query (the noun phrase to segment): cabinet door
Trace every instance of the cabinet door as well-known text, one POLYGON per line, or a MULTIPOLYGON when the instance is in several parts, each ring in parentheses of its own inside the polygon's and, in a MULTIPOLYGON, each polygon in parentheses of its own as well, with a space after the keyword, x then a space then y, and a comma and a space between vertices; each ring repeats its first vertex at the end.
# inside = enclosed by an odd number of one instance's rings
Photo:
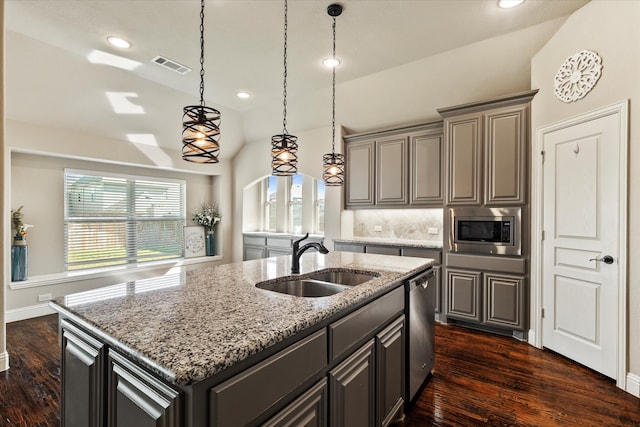
POLYGON ((108 423, 109 427, 125 426, 174 427, 182 426, 184 424, 180 417, 182 412, 181 407, 181 397, 180 393, 143 370, 114 351, 109 350, 109 418, 108 423))
POLYGON ((366 253, 377 254, 389 255, 400 256, 402 250, 398 247, 390 246, 384 246, 368 245, 364 248, 366 253))
POLYGON ((446 162, 445 169, 447 182, 446 201, 447 205, 482 205, 482 142, 481 138, 482 132, 482 114, 471 114, 445 120, 445 154, 446 162))
POLYGON ((258 247, 245 245, 243 248, 243 260, 245 261, 264 258, 266 257, 266 247, 258 247))
POLYGON ((371 140, 369 141, 355 142, 346 144, 346 206, 372 206, 374 203, 374 175, 375 141, 371 140))
POLYGON ((388 426, 398 415, 402 415, 401 409, 404 402, 403 398, 405 374, 405 317, 401 316, 376 336, 376 356, 377 372, 376 376, 377 400, 377 426, 388 426))
POLYGON ((528 106, 520 106, 487 111, 485 115, 484 157, 485 161, 485 205, 524 205, 526 201, 526 179, 527 175, 526 162, 528 147, 527 140, 528 126, 527 122, 528 112, 528 106))
POLYGON ((441 313, 442 298, 441 294, 442 294, 442 265, 434 265, 433 268, 434 275, 435 291, 434 296, 435 294, 434 307, 434 312, 441 313))
POLYGON ((323 379, 289 405, 279 412, 262 426, 266 427, 324 427, 328 426, 327 417, 328 404, 327 399, 327 380, 323 379))
POLYGON ((409 204, 416 206, 425 206, 442 207, 444 198, 443 191, 443 172, 442 168, 443 160, 443 133, 433 134, 411 135, 410 140, 410 197, 409 204))
POLYGON ((404 205, 408 204, 407 194, 408 162, 407 136, 384 140, 380 140, 376 141, 375 172, 376 170, 376 205, 404 205))
POLYGON ((481 284, 480 280, 481 276, 481 272, 472 271, 447 269, 447 309, 446 316, 463 320, 477 322, 481 322, 481 284))
POLYGON ((334 250, 337 251, 342 251, 360 253, 364 253, 365 251, 365 246, 360 244, 341 243, 337 242, 335 243, 334 244, 334 250))
POLYGON ((61 391, 61 424, 65 427, 86 427, 103 426, 105 410, 103 406, 104 392, 104 377, 103 373, 105 348, 103 344, 62 318, 61 323, 62 340, 61 345, 62 352, 61 357, 62 378, 61 391))
POLYGON ((511 329, 523 330, 526 326, 526 279, 522 276, 516 276, 486 273, 484 275, 483 285, 485 298, 484 313, 483 319, 486 324, 493 326, 511 329))
POLYGON ((330 426, 373 426, 375 421, 375 377, 374 340, 371 340, 335 368, 329 372, 330 390, 330 426))

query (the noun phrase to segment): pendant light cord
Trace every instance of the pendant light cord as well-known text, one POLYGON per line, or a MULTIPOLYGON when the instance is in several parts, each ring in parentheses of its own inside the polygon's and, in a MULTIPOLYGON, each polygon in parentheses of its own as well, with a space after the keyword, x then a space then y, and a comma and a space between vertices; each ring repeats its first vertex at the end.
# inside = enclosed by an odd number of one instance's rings
POLYGON ((204 73, 205 75, 204 66, 204 19, 205 15, 204 14, 205 0, 201 0, 200 25, 200 63, 201 67, 200 74, 200 105, 205 107, 204 96, 204 73))
POLYGON ((285 0, 284 5, 284 62, 283 60, 284 69, 283 78, 284 76, 283 91, 283 135, 289 134, 286 127, 287 122, 286 118, 287 112, 287 36, 288 22, 287 18, 288 12, 287 0, 285 0))
POLYGON ((336 71, 335 73, 336 65, 336 18, 337 17, 333 16, 333 26, 332 24, 333 32, 333 58, 332 81, 332 153, 335 158, 335 107, 336 103, 335 101, 336 87, 336 71))

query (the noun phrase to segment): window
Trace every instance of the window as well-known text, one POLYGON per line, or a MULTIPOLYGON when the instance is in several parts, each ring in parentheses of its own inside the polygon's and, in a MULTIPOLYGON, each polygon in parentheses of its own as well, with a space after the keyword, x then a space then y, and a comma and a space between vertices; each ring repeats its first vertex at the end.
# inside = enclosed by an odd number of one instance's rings
POLYGON ((263 190, 265 202, 264 203, 265 208, 264 215, 264 227, 265 231, 276 231, 277 227, 276 223, 277 213, 277 180, 275 176, 269 176, 263 180, 263 190))
POLYGON ((301 174, 297 174, 291 177, 291 183, 289 193, 289 231, 293 233, 299 234, 302 232, 303 198, 303 177, 301 174))
POLYGON ((315 210, 314 214, 315 224, 315 232, 320 234, 324 234, 324 223, 325 201, 325 182, 322 180, 315 180, 316 185, 315 190, 315 210))
POLYGON ((65 170, 64 232, 65 236, 65 266, 67 270, 77 270, 159 260, 180 258, 183 254, 183 227, 186 223, 185 200, 185 181, 138 177, 79 171, 65 170))

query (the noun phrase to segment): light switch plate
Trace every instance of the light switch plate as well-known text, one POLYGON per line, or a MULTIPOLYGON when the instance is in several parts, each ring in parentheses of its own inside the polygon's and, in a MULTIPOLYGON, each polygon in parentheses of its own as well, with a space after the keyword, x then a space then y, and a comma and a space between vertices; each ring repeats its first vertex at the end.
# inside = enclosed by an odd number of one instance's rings
POLYGON ((375 225, 374 227, 374 231, 377 232, 382 232, 382 226, 380 225, 375 225))
POLYGON ((428 228, 428 234, 433 235, 437 235, 438 233, 438 228, 428 228))

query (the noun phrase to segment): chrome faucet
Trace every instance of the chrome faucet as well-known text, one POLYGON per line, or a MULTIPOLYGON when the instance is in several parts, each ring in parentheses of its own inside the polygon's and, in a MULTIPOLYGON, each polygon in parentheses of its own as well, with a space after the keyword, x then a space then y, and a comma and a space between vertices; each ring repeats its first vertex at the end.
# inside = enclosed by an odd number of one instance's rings
POLYGON ((300 274, 299 259, 302 254, 309 249, 314 248, 319 252, 326 255, 329 251, 322 243, 318 242, 314 242, 308 243, 299 248, 300 242, 308 238, 309 234, 310 233, 306 233, 305 236, 300 239, 293 242, 293 250, 292 255, 291 270, 292 274, 300 274))

